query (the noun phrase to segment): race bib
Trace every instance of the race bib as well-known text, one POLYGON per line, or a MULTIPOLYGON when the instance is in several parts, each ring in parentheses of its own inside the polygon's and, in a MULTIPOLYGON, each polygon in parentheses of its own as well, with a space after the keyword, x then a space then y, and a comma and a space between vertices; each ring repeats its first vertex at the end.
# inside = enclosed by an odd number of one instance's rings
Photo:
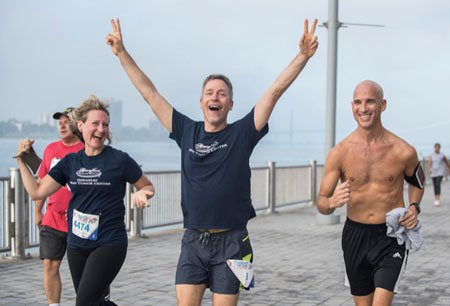
POLYGON ((227 264, 232 271, 239 280, 243 286, 245 288, 249 288, 254 287, 254 277, 253 266, 251 262, 242 260, 229 259, 228 261, 227 259, 227 264))
POLYGON ((86 214, 78 211, 74 209, 73 211, 72 228, 72 233, 79 237, 83 239, 93 240, 97 240, 98 234, 99 219, 99 215, 86 214))

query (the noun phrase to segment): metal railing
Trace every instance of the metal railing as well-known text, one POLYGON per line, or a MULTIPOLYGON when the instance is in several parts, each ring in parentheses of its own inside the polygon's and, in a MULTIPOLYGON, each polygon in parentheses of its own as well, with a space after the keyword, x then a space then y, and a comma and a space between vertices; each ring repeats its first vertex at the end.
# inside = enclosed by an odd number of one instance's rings
POLYGON ((2 195, 0 205, 0 214, 1 212, 0 221, 0 231, 1 229, 0 238, 0 252, 11 250, 11 223, 10 200, 11 196, 10 179, 9 177, 0 177, 0 183, 1 189, 0 191, 2 195))
MULTIPOLYGON (((311 161, 308 165, 277 167, 275 162, 269 162, 266 167, 251 168, 251 195, 254 208, 259 213, 272 213, 281 208, 294 205, 306 205, 314 203, 316 195, 323 171, 323 165, 317 165, 315 161, 311 161)), ((26 250, 39 245, 39 232, 35 224, 35 202, 31 201, 25 190, 20 175, 18 168, 10 168, 10 177, 0 177, 1 194, 0 211, 0 253, 7 257, 16 258, 26 258, 26 250)), ((126 209, 125 224, 130 238, 141 237, 144 230, 162 228, 170 225, 181 224, 183 220, 180 204, 181 200, 181 171, 176 171, 143 172, 154 184, 157 194, 152 198, 150 207, 145 209, 133 208, 131 204, 131 194, 135 188, 128 183, 124 200, 126 209)))

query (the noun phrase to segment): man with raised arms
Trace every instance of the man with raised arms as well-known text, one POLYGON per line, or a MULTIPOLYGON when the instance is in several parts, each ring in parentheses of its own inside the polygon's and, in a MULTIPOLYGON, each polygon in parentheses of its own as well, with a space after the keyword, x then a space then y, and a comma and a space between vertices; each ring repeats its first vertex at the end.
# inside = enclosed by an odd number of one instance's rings
POLYGON ((209 287, 212 292, 213 305, 237 305, 240 287, 239 281, 227 264, 228 259, 252 261, 253 254, 246 226, 249 219, 255 217, 255 211, 252 205, 250 195, 250 178, 251 172, 249 164, 250 155, 258 142, 268 131, 268 120, 277 102, 284 92, 294 81, 317 50, 318 42, 315 33, 317 19, 308 29, 308 20, 304 21, 304 33, 299 44, 300 49, 291 62, 262 96, 251 111, 241 119, 233 123, 227 123, 227 117, 233 106, 233 89, 230 80, 224 75, 216 74, 208 76, 203 83, 200 105, 203 112, 204 121, 198 122, 192 120, 178 111, 161 95, 152 82, 140 69, 124 47, 119 20, 112 20, 112 33, 107 36, 107 41, 134 85, 142 95, 164 127, 170 132, 170 137, 176 141, 181 150, 182 192, 182 199, 181 203, 186 231, 182 240, 182 246, 176 274, 176 293, 179 306, 193 306, 200 305, 206 288, 209 287))

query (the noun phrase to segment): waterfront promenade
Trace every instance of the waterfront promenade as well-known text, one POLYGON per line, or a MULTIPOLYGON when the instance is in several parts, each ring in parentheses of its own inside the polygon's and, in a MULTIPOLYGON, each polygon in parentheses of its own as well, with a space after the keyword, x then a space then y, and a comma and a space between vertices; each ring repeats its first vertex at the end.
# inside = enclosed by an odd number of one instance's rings
MULTIPOLYGON (((295 209, 286 210, 270 215, 260 215, 249 223, 249 229, 255 255, 255 287, 249 292, 242 292, 239 305, 273 306, 301 305, 306 306, 321 305, 325 306, 354 305, 348 288, 344 286, 344 272, 340 242, 341 232, 345 215, 341 213, 341 224, 333 225, 317 225, 315 206, 295 209)), ((397 306, 450 305, 450 182, 443 182, 443 202, 440 208, 433 207, 433 191, 431 185, 427 185, 420 217, 423 223, 422 232, 426 242, 418 253, 411 253, 405 275, 393 304, 397 306)), ((146 238, 130 240, 127 258, 121 271, 112 285, 111 294, 113 301, 120 305, 150 305, 167 306, 176 305, 174 282, 174 277, 180 246, 182 230, 173 230, 165 233, 148 234, 146 238)), ((0 259, 0 305, 47 305, 42 283, 42 262, 34 255, 32 259, 16 260, 0 259)), ((61 270, 63 286, 62 305, 73 305, 75 296, 66 260, 64 259, 61 270)), ((203 305, 211 305, 209 293, 206 293, 203 305)))

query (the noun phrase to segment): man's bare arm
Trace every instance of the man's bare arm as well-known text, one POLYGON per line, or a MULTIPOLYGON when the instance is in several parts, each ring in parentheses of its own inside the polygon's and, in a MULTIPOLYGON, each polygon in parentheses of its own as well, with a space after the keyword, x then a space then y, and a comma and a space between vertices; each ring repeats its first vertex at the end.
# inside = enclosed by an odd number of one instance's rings
POLYGON ((42 223, 43 217, 42 209, 46 199, 42 199, 44 200, 36 200, 35 203, 35 224, 40 228, 42 223))
POLYGON ((131 56, 127 51, 124 46, 122 38, 120 23, 119 19, 111 20, 112 29, 112 33, 108 34, 107 38, 107 42, 111 47, 112 51, 119 59, 130 80, 140 93, 149 105, 157 117, 166 129, 170 132, 172 132, 172 119, 173 107, 169 103, 158 91, 153 83, 143 72, 137 65, 131 56))
POLYGON ((304 33, 300 41, 300 51, 285 69, 277 78, 269 88, 258 101, 255 107, 255 111, 254 120, 256 129, 259 131, 266 125, 273 110, 277 102, 282 95, 298 76, 305 66, 310 58, 314 55, 318 47, 317 36, 314 35, 317 23, 317 19, 314 19, 310 32, 308 28, 308 20, 305 20, 304 25, 304 33))
MULTIPOLYGON (((405 175, 409 177, 413 176, 417 176, 423 180, 422 184, 426 183, 424 181, 425 178, 423 172, 423 170, 420 166, 417 172, 419 173, 415 173, 418 165, 419 161, 416 150, 411 146, 405 151, 406 160, 405 175)), ((424 188, 419 188, 413 185, 409 184, 408 194, 410 203, 414 202, 415 203, 420 203, 422 199, 424 192, 424 188)))
MULTIPOLYGON (((420 204, 424 193, 424 188, 419 188, 411 184, 408 184, 408 198, 409 202, 406 206, 408 207, 408 211, 403 218, 399 220, 402 225, 409 229, 414 228, 417 223, 417 219, 418 213, 417 208, 413 205, 409 205, 409 203, 415 203, 420 204)), ((416 175, 415 171, 419 162, 417 154, 415 149, 410 145, 409 148, 403 152, 405 152, 406 160, 405 175, 409 177, 416 175)))
POLYGON ((317 199, 317 208, 320 213, 325 214, 332 214, 337 207, 341 207, 349 201, 351 190, 349 182, 347 181, 337 186, 340 177, 341 169, 338 154, 335 147, 329 154, 326 160, 325 167, 325 172, 320 187, 319 193, 317 199))

